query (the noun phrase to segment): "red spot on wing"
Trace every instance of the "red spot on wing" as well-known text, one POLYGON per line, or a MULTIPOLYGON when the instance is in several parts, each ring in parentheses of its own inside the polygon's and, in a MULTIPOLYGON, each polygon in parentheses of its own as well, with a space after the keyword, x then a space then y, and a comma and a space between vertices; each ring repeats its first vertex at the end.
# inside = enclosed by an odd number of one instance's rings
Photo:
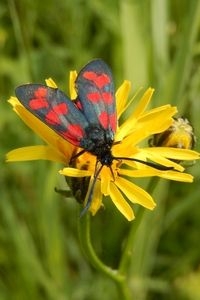
POLYGON ((97 87, 101 89, 103 87, 111 82, 111 81, 110 77, 106 74, 104 73, 99 75, 96 73, 91 71, 87 71, 83 73, 83 76, 84 78, 94 82, 97 87))
POLYGON ((50 111, 46 114, 45 120, 48 124, 57 125, 55 124, 60 124, 60 120, 58 116, 55 112, 55 111, 52 110, 50 111))
POLYGON ((101 113, 98 117, 100 123, 106 130, 108 127, 108 125, 109 121, 108 123, 109 117, 109 116, 107 112, 104 111, 102 112, 101 113))
POLYGON ((88 93, 87 96, 88 100, 95 103, 99 101, 100 101, 101 97, 101 95, 97 92, 90 92, 92 93, 88 93))
POLYGON ((112 104, 113 102, 113 97, 111 93, 109 92, 103 92, 102 94, 97 92, 90 92, 92 93, 88 93, 87 96, 88 100, 94 103, 96 103, 100 101, 104 101, 107 104, 112 104))
POLYGON ((39 87, 39 88, 35 90, 34 96, 38 98, 42 97, 46 97, 47 95, 47 88, 43 87, 39 87))
POLYGON ((52 110, 49 111, 46 115, 46 122, 50 124, 57 125, 55 124, 59 124, 61 123, 60 120, 59 116, 62 115, 66 115, 68 112, 68 108, 66 104, 67 103, 61 103, 59 104, 54 106, 52 110))
POLYGON ((67 114, 68 112, 68 107, 66 103, 59 103, 59 104, 53 107, 53 110, 58 114, 67 114))
POLYGON ((74 124, 70 124, 68 127, 68 131, 75 136, 77 136, 79 138, 83 138, 83 135, 84 131, 80 125, 74 124))
POLYGON ((100 124, 106 129, 108 129, 109 126, 111 128, 113 132, 116 132, 117 119, 116 114, 117 113, 109 114, 107 112, 103 111, 98 117, 100 124))
POLYGON ((49 106, 47 99, 47 89, 42 87, 38 88, 34 93, 33 98, 29 101, 29 105, 31 109, 36 110, 38 110, 44 108, 48 108, 49 106))
POLYGON ((106 104, 112 104, 113 102, 113 95, 109 92, 103 92, 102 95, 103 99, 106 104))
POLYGON ((117 117, 116 113, 112 113, 114 114, 110 114, 109 117, 109 124, 113 132, 116 132, 117 122, 117 117))
POLYGON ((67 128, 65 132, 61 132, 60 134, 67 140, 74 145, 78 146, 80 145, 80 141, 84 136, 84 131, 82 127, 80 125, 76 124, 70 124, 67 128))

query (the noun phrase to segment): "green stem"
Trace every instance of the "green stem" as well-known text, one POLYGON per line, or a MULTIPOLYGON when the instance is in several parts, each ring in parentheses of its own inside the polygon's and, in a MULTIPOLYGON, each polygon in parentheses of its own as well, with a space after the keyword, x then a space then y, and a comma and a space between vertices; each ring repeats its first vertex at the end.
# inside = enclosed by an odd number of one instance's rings
POLYGON ((119 293, 119 299, 128 300, 134 300, 133 295, 132 297, 130 289, 127 283, 127 279, 125 279, 125 280, 117 282, 117 285, 119 293))
POLYGON ((79 217, 78 224, 79 236, 81 244, 82 247, 88 259, 93 266, 94 267, 101 272, 102 272, 111 278, 115 281, 122 281, 123 277, 122 276, 118 274, 117 270, 114 270, 103 263, 98 257, 93 247, 91 242, 90 229, 90 216, 88 212, 87 214, 80 218, 79 217))
POLYGON ((81 218, 78 219, 78 224, 79 236, 82 248, 89 261, 95 268, 95 269, 111 278, 116 284, 118 288, 121 298, 121 299, 126 300, 130 300, 132 299, 127 283, 126 277, 123 275, 117 270, 115 270, 108 266, 103 263, 97 255, 93 247, 91 242, 90 229, 90 216, 87 212, 87 214, 81 218))

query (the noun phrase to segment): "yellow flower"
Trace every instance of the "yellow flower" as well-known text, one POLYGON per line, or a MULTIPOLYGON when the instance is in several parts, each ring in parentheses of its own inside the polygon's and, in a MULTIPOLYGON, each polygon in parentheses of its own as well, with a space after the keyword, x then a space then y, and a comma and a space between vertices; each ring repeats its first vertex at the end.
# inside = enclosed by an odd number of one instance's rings
POLYGON ((194 145, 195 145, 196 139, 193 128, 189 122, 186 118, 178 117, 180 118, 174 118, 172 125, 165 131, 161 133, 154 135, 152 139, 150 140, 150 144, 156 146, 164 146, 178 148, 189 149, 193 149, 194 145))
MULTIPOLYGON (((7 162, 27 160, 44 159, 61 162, 66 167, 58 172, 64 176, 77 177, 86 177, 90 178, 88 192, 86 196, 86 203, 88 198, 92 196, 92 202, 89 209, 94 216, 102 204, 102 200, 103 196, 109 196, 114 204, 123 215, 130 221, 134 219, 134 213, 132 208, 127 201, 138 204, 152 210, 156 205, 150 194, 132 182, 134 178, 156 176, 172 180, 187 182, 192 182, 193 178, 190 174, 183 173, 184 168, 174 161, 191 160, 199 159, 199 153, 191 150, 179 149, 164 147, 139 147, 139 144, 151 136, 162 132, 168 129, 171 125, 173 121, 173 117, 177 111, 175 107, 166 105, 146 111, 153 92, 152 88, 147 89, 139 102, 133 112, 129 114, 132 101, 127 101, 131 86, 129 81, 124 81, 116 93, 117 115, 120 122, 124 117, 125 113, 129 113, 128 118, 118 126, 114 143, 112 147, 112 154, 114 158, 111 167, 103 165, 101 171, 97 174, 100 162, 96 162, 96 157, 89 152, 85 152, 73 161, 74 168, 69 163, 74 154, 82 150, 72 145, 61 137, 29 112, 24 107, 16 98, 12 97, 9 101, 15 111, 25 123, 41 137, 47 145, 26 147, 13 150, 7 154, 7 162), (141 161, 154 163, 155 167, 141 163, 141 161), (93 187, 95 177, 95 182, 93 191, 91 194, 91 187, 93 187)), ((76 72, 70 72, 70 92, 72 100, 76 98, 76 93, 74 87, 74 81, 76 77, 76 72)), ((48 80, 46 84, 56 88, 54 81, 48 80)))

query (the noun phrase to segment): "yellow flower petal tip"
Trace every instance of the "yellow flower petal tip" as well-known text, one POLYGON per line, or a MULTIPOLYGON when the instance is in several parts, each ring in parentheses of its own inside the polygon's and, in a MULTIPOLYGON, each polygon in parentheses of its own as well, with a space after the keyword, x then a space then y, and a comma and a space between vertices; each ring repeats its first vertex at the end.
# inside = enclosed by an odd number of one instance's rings
POLYGON ((52 88, 57 88, 57 86, 53 79, 51 78, 49 78, 45 80, 47 86, 51 87, 52 88))
POLYGON ((19 101, 16 97, 11 96, 8 100, 9 103, 14 107, 17 105, 21 105, 19 101))
POLYGON ((77 93, 75 87, 75 81, 77 77, 77 72, 75 71, 71 71, 70 74, 69 86, 70 96, 71 99, 76 99, 77 97, 77 93))

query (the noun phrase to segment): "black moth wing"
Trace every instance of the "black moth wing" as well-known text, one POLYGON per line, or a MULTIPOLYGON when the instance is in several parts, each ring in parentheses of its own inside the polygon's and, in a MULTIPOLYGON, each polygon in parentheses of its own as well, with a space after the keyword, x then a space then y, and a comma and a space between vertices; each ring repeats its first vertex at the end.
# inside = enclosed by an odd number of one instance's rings
POLYGON ((106 63, 100 59, 96 59, 88 63, 79 73, 75 83, 78 95, 78 98, 81 104, 82 110, 89 124, 98 126, 100 125, 106 130, 115 133, 117 124, 116 111, 116 103, 115 99, 113 78, 112 73, 110 69, 106 63))
POLYGON ((82 140, 85 136, 85 130, 88 126, 88 122, 83 114, 71 100, 60 90, 56 88, 52 88, 45 85, 39 84, 26 84, 16 88, 15 92, 18 99, 26 109, 52 129, 59 135, 74 145, 79 146, 82 140))

